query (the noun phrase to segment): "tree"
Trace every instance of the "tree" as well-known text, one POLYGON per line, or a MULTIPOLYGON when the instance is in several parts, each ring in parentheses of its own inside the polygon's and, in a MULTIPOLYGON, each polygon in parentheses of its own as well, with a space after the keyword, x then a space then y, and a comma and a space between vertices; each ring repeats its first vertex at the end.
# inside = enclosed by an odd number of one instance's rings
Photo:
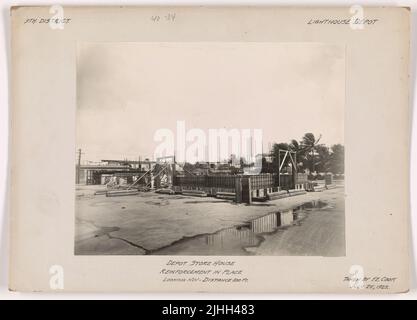
POLYGON ((271 154, 274 155, 278 155, 278 151, 281 150, 289 150, 290 148, 288 143, 274 143, 272 149, 271 154))
POLYGON ((328 147, 323 144, 322 144, 315 146, 315 150, 314 165, 317 171, 322 172, 326 172, 330 171, 331 157, 330 151, 328 147))
POLYGON ((315 150, 321 138, 321 134, 318 139, 316 139, 313 133, 306 133, 303 137, 301 143, 302 149, 305 153, 305 166, 311 170, 312 173, 316 170, 315 165, 315 150))
POLYGON ((301 146, 297 140, 293 139, 292 139, 289 145, 290 150, 297 152, 299 152, 301 150, 301 146))
POLYGON ((310 148, 314 148, 314 146, 318 143, 321 138, 321 134, 318 140, 317 138, 317 141, 313 133, 306 133, 303 137, 301 143, 304 146, 302 147, 310 148))
MULTIPOLYGON (((277 168, 279 167, 279 150, 289 150, 290 148, 288 143, 274 143, 272 149, 271 154, 270 154, 272 157, 272 164, 273 168, 277 168)), ((265 162, 263 160, 263 167, 265 162)), ((266 171, 268 172, 271 170, 269 169, 266 171)), ((279 169, 275 169, 277 170, 279 169)))
MULTIPOLYGON (((288 143, 274 143, 270 155, 272 158, 272 165, 263 158, 262 165, 262 172, 277 172, 279 155, 279 150, 288 150, 296 153, 298 170, 300 167, 300 162, 302 167, 307 168, 312 172, 316 171, 323 172, 331 172, 336 174, 344 173, 344 147, 340 144, 332 145, 330 148, 323 144, 319 144, 322 136, 320 134, 317 139, 313 133, 305 133, 300 142, 294 139, 293 139, 288 143)), ((288 164, 288 159, 284 161, 288 164)), ((283 161, 282 157, 281 153, 281 161, 283 161)))
POLYGON ((336 144, 331 146, 330 165, 330 171, 335 174, 343 174, 344 172, 344 146, 340 144, 336 144))
POLYGON ((300 167, 300 163, 302 164, 301 167, 303 166, 303 165, 306 161, 306 151, 303 147, 300 141, 300 144, 297 140, 293 139, 290 143, 289 146, 290 150, 296 152, 297 164, 298 169, 300 167))

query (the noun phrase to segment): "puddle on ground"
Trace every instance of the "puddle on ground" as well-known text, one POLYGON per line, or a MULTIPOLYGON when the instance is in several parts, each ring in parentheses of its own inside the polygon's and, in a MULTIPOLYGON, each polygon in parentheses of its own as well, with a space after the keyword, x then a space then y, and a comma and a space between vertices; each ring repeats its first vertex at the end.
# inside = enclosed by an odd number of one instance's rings
POLYGON ((181 240, 169 246, 153 252, 152 254, 160 255, 180 253, 191 255, 247 255, 252 254, 244 248, 259 246, 263 239, 262 235, 274 233, 281 229, 297 224, 310 212, 324 208, 327 204, 321 201, 312 201, 303 204, 292 209, 271 213, 261 217, 252 220, 245 224, 225 229, 212 234, 205 235, 201 235, 181 240))

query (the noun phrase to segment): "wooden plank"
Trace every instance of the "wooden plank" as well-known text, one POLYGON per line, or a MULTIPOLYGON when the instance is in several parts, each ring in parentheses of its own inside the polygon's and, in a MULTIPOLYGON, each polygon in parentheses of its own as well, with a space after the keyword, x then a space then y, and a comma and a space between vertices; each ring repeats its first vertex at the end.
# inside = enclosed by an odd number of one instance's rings
POLYGON ((136 195, 140 193, 136 190, 113 190, 111 191, 107 191, 106 196, 106 197, 110 197, 121 196, 136 195))

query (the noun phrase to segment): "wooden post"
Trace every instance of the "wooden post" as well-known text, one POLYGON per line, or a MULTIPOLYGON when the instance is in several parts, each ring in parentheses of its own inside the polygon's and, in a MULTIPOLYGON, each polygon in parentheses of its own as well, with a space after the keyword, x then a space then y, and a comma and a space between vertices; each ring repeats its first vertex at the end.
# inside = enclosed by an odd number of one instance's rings
POLYGON ((279 149, 278 156, 278 187, 279 189, 281 185, 280 174, 280 168, 281 164, 280 161, 280 153, 281 153, 279 149))
POLYGON ((250 176, 247 180, 248 186, 247 185, 248 191, 248 199, 247 203, 250 204, 252 203, 252 199, 251 184, 251 180, 250 176))
POLYGON ((235 183, 235 202, 237 203, 241 203, 242 201, 242 178, 236 178, 235 183))
POLYGON ((176 165, 175 154, 173 157, 173 161, 172 176, 172 186, 174 185, 176 174, 176 165))

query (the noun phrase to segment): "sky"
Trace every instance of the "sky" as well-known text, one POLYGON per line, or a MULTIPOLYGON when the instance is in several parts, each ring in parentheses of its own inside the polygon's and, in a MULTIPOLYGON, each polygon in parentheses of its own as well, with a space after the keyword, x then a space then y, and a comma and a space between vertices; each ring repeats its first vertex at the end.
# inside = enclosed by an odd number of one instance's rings
MULTIPOLYGON (((77 45, 77 147, 82 149, 84 160, 119 159, 127 158, 132 160, 152 158, 159 143, 153 138, 160 129, 170 129, 176 139, 177 121, 183 121, 186 131, 197 127, 208 134, 208 129, 262 129, 263 151, 267 151, 269 144, 276 142, 287 142, 292 139, 300 140, 304 133, 311 132, 317 136, 322 135, 321 142, 329 145, 344 142, 345 66, 345 47, 339 44, 311 43, 200 43, 196 42, 178 43, 141 43, 83 42, 77 45)), ((186 142, 184 146, 189 147, 193 142, 186 142)))

